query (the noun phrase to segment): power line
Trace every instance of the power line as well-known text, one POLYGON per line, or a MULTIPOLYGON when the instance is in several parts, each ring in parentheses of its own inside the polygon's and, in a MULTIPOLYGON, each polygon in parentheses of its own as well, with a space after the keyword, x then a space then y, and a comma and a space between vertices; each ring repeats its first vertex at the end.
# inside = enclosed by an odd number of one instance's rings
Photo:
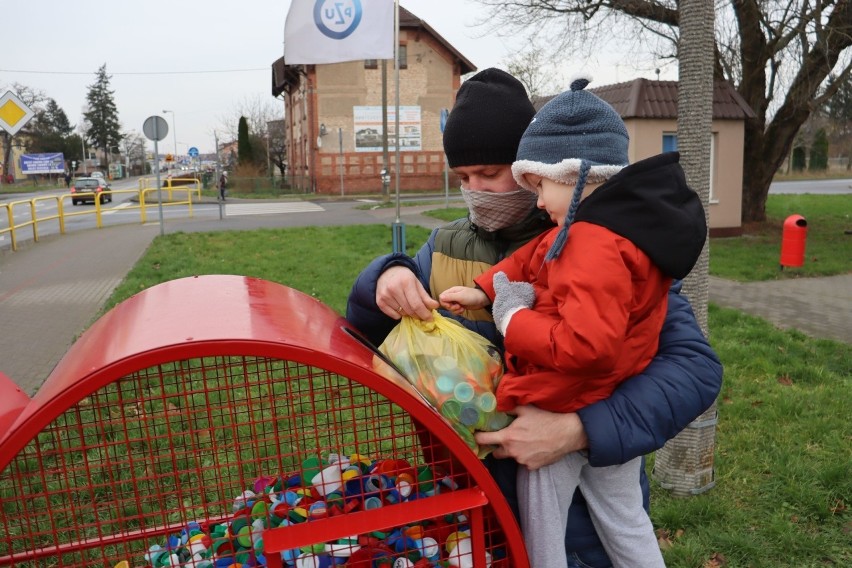
MULTIPOLYGON (((192 71, 164 71, 142 72, 109 72, 108 75, 179 75, 229 73, 242 72, 270 71, 269 67, 263 68, 230 69, 220 70, 192 71)), ((95 75, 96 72, 57 71, 22 70, 4 69, 0 69, 0 72, 11 73, 44 74, 71 75, 95 75)))

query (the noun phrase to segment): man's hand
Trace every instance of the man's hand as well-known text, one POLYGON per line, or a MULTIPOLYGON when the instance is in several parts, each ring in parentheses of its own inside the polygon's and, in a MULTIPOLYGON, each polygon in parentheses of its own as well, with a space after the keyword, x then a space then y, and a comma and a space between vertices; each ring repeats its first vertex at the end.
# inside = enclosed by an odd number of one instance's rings
POLYGON ((494 432, 476 432, 475 437, 477 444, 497 446, 493 453, 496 458, 512 458, 532 471, 555 462, 570 452, 588 448, 588 441, 583 424, 576 413, 552 413, 533 406, 519 406, 513 412, 516 416, 515 420, 504 429, 494 432))
POLYGON ((446 290, 440 294, 439 299, 441 303, 447 310, 456 315, 460 315, 466 310, 474 310, 483 308, 490 304, 490 300, 484 292, 478 288, 462 286, 455 286, 446 290))
POLYGON ((404 315, 409 315, 427 321, 432 319, 432 310, 438 308, 439 303, 428 294, 413 272, 404 266, 393 266, 382 273, 377 282, 376 301, 378 307, 384 314, 398 321, 404 315))

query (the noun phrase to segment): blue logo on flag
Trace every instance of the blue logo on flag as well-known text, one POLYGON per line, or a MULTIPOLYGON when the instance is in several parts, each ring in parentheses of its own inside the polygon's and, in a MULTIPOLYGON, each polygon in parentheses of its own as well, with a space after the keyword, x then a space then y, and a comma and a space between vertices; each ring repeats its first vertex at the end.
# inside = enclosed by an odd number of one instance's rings
POLYGON ((360 0, 316 0, 314 8, 314 21, 320 32, 332 39, 344 39, 353 33, 360 23, 362 15, 362 6, 360 0))

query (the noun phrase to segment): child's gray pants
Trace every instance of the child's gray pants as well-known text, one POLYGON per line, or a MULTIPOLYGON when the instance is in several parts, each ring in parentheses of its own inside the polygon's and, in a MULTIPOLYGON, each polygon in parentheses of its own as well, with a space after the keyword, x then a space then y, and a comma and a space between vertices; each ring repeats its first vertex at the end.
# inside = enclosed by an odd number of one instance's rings
POLYGON ((522 528, 532 568, 561 568, 567 566, 564 538, 567 526, 568 511, 578 484, 587 503, 594 526, 614 567, 632 567, 653 568, 665 566, 650 519, 643 507, 643 498, 639 480, 642 458, 637 458, 625 464, 606 467, 592 467, 585 456, 576 451, 554 464, 532 471, 522 466, 518 470, 518 493, 522 528))

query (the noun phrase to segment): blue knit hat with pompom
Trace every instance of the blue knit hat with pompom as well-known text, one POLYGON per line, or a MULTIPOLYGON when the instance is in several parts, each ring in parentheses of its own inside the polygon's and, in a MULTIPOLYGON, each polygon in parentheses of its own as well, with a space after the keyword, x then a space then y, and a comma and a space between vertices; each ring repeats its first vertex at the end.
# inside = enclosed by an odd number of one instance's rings
POLYGON ((545 260, 557 258, 562 249, 584 188, 587 182, 596 183, 607 180, 628 165, 628 150, 629 136, 623 120, 609 104, 585 89, 591 79, 584 76, 572 80, 570 89, 553 98, 539 110, 523 134, 512 170, 515 179, 520 186, 531 191, 536 189, 526 181, 525 174, 534 174, 557 182, 575 185, 572 201, 564 224, 545 260))

